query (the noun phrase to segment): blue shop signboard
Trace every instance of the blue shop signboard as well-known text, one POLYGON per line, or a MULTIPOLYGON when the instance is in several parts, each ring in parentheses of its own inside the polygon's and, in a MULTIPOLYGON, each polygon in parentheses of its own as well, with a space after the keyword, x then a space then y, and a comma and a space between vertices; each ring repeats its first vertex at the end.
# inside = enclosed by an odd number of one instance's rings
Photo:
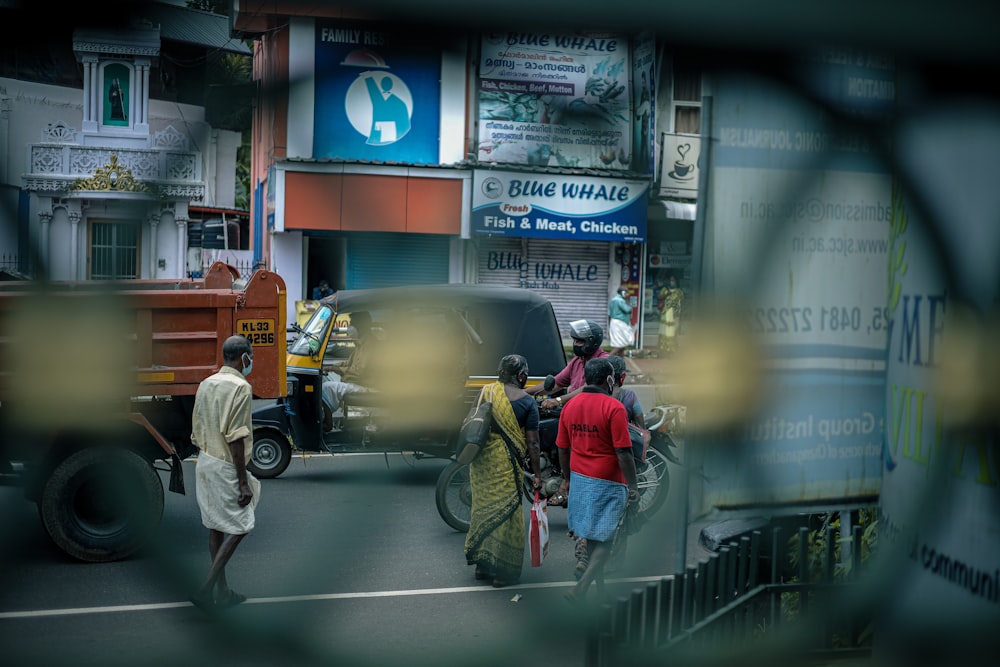
POLYGON ((315 111, 313 157, 318 158, 389 161, 429 164, 437 163, 439 158, 441 49, 410 33, 385 30, 371 24, 336 21, 317 21, 315 42, 315 111))
POLYGON ((647 205, 648 181, 538 173, 490 171, 479 170, 474 175, 471 232, 478 235, 620 242, 645 242, 647 231, 647 205))

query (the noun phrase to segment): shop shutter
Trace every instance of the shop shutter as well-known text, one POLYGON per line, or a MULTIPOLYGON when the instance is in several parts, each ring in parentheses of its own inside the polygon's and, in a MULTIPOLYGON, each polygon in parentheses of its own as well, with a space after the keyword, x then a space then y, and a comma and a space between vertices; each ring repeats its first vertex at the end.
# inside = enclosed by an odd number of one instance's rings
POLYGON ((568 323, 576 319, 588 319, 596 322, 607 329, 607 310, 610 275, 609 262, 610 243, 532 239, 528 245, 532 272, 537 271, 544 277, 549 268, 557 273, 562 272, 563 278, 547 281, 558 285, 558 289, 540 287, 539 291, 552 302, 562 333, 566 336, 568 323), (564 277, 572 272, 576 278, 578 266, 582 274, 591 266, 594 280, 577 280, 564 277))
POLYGON ((484 238, 479 240, 478 267, 479 284, 488 284, 521 287, 521 272, 517 267, 522 255, 522 238, 484 238))
POLYGON ((347 241, 347 266, 346 279, 347 289, 373 288, 401 285, 449 283, 449 237, 444 235, 373 233, 369 234, 352 234, 347 241))
POLYGON ((485 238, 479 241, 479 282, 483 284, 497 284, 530 288, 547 298, 552 303, 562 334, 566 336, 568 323, 575 319, 589 319, 607 327, 608 291, 618 285, 610 285, 609 262, 610 243, 538 239, 485 238), (587 280, 588 271, 593 280, 587 280))

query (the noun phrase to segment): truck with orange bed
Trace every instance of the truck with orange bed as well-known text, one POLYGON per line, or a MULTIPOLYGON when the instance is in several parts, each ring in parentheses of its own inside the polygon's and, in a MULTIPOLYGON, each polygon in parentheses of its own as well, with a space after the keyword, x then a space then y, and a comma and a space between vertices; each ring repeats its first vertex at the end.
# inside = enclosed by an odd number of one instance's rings
POLYGON ((254 368, 248 379, 256 399, 277 399, 286 393, 286 293, 284 281, 275 273, 260 269, 244 278, 233 267, 218 261, 199 279, 55 282, 23 281, 0 283, 0 460, 0 482, 22 486, 25 498, 36 503, 44 529, 61 550, 80 561, 111 561, 128 557, 146 544, 160 520, 165 502, 160 472, 168 476, 170 491, 185 493, 181 461, 197 451, 190 440, 192 407, 199 383, 222 366, 221 343, 232 334, 247 336, 254 348, 254 368))

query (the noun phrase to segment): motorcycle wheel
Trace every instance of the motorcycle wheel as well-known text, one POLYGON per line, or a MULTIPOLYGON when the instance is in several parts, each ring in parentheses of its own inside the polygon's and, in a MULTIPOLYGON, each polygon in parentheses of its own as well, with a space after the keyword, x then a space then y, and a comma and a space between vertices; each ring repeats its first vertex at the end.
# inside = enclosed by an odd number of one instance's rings
POLYGON ((641 511, 645 512, 647 517, 651 516, 665 503, 669 490, 669 475, 667 458, 651 444, 647 449, 645 462, 636 462, 637 478, 640 496, 639 506, 641 511))
POLYGON ((443 470, 439 477, 436 485, 435 498, 437 509, 442 519, 451 527, 460 532, 468 532, 471 519, 471 513, 472 493, 468 465, 454 461, 443 470))

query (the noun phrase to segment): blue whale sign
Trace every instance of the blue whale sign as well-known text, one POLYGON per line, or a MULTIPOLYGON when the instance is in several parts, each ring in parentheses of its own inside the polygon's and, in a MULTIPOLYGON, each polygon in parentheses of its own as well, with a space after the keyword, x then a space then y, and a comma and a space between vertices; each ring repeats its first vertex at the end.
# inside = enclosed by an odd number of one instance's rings
POLYGON ((621 242, 646 242, 649 181, 639 180, 514 172, 476 171, 473 185, 472 232, 479 235, 621 242))

